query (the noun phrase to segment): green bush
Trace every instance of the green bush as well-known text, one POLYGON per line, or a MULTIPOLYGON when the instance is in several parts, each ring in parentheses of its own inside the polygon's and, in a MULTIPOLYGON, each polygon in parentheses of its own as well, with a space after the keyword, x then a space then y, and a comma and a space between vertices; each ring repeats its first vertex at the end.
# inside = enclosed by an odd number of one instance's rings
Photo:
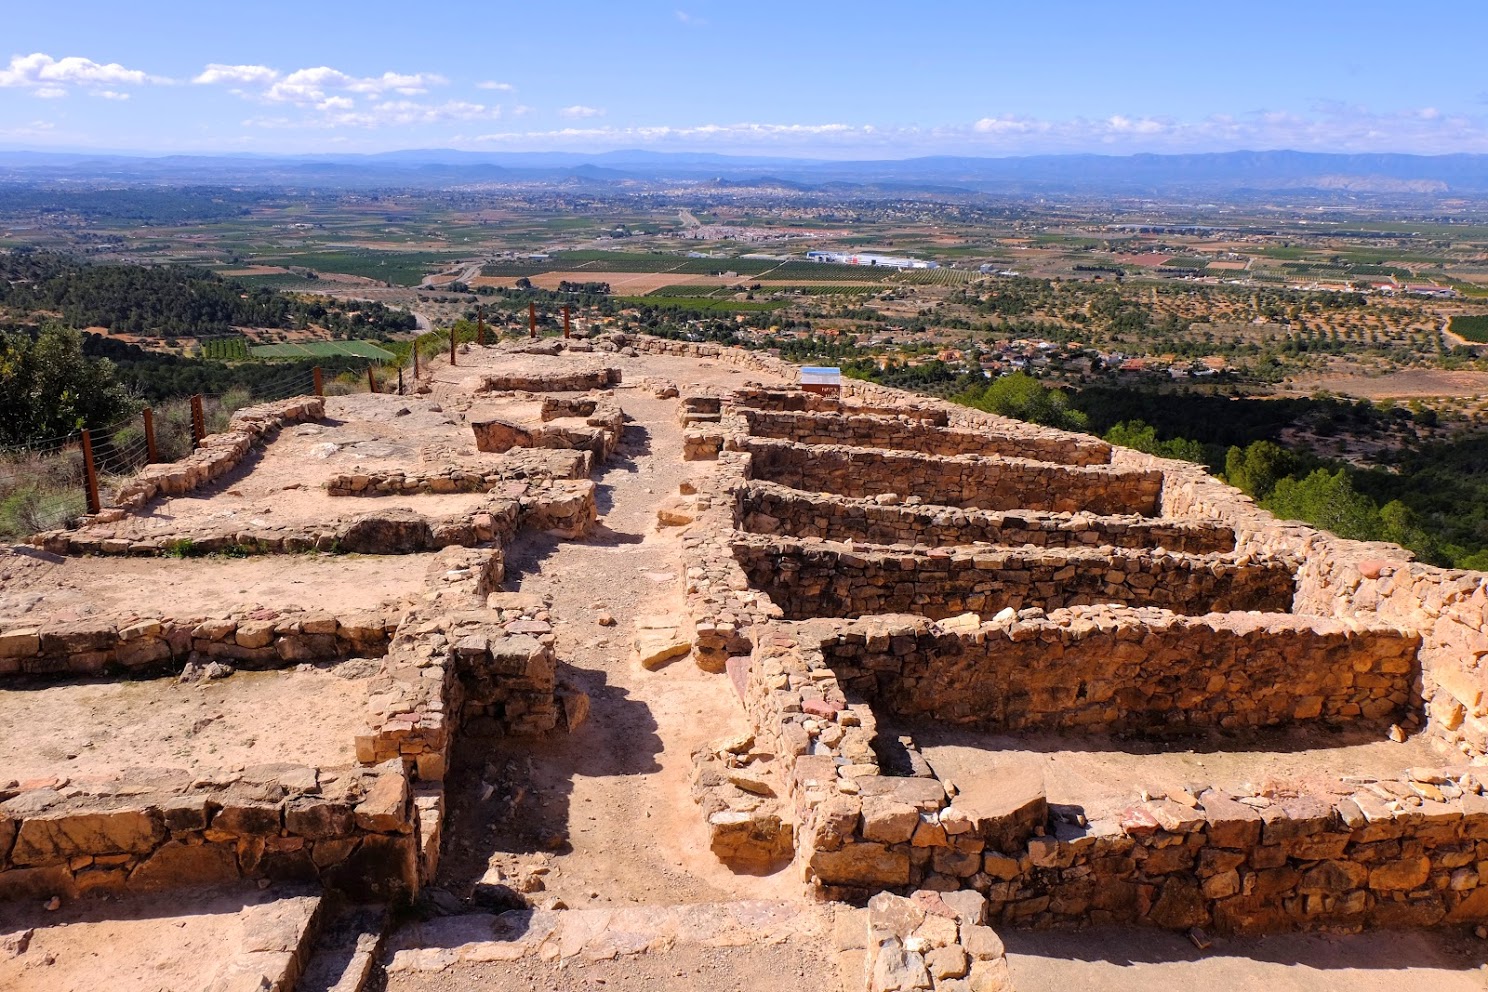
POLYGON ((1199 442, 1183 438, 1159 440, 1155 428, 1139 420, 1120 422, 1111 428, 1104 437, 1107 442, 1162 457, 1183 460, 1203 464, 1205 460, 1204 447, 1199 442))
POLYGON ((1018 372, 995 379, 983 386, 972 388, 954 397, 955 401, 980 410, 1039 424, 1069 430, 1083 430, 1088 422, 1084 414, 1070 407, 1068 394, 1062 390, 1048 388, 1027 373, 1018 372))

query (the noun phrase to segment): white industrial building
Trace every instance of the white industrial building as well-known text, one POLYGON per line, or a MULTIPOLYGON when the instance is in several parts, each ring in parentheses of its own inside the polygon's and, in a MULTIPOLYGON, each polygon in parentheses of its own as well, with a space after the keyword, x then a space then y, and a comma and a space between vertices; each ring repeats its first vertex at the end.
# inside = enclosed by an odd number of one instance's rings
POLYGON ((815 250, 806 252, 806 260, 818 262, 854 265, 889 267, 899 269, 932 269, 940 267, 936 262, 900 256, 892 256, 874 253, 851 253, 815 250))

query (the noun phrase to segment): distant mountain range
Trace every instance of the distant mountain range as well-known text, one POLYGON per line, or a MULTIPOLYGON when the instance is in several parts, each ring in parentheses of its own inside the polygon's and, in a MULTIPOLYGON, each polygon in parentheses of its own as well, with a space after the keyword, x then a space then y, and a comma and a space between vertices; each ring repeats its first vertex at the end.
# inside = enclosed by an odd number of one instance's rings
POLYGON ((0 151, 0 181, 51 180, 158 183, 226 183, 257 186, 298 185, 337 187, 402 186, 430 187, 509 182, 554 182, 599 186, 638 182, 714 181, 751 186, 775 184, 848 193, 854 188, 951 191, 972 193, 1113 192, 1130 195, 1161 194, 1183 190, 1216 192, 1306 190, 1335 194, 1457 195, 1488 193, 1488 155, 1331 154, 1289 151, 1113 156, 1078 154, 991 158, 940 156, 898 160, 839 161, 632 150, 589 154, 562 152, 473 152, 433 149, 358 155, 175 155, 158 157, 118 154, 0 151))

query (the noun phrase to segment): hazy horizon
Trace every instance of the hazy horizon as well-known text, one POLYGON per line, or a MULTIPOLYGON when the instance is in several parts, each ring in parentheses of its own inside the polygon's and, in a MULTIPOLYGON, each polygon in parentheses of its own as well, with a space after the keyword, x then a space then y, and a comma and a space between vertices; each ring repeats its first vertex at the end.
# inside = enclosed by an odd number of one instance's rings
MULTIPOLYGON (((995 158, 1047 154, 1195 153, 1252 150, 1440 154, 1488 152, 1488 94, 1467 59, 1443 60, 1431 31, 1395 30, 1399 8, 1378 2, 1302 5, 1260 0, 1240 18, 1223 9, 1185 11, 1181 18, 1070 1, 1055 11, 955 0, 909 14, 899 5, 866 1, 851 8, 762 3, 745 9, 710 1, 608 4, 584 0, 553 9, 521 5, 446 4, 436 17, 409 18, 407 7, 374 1, 349 12, 270 0, 245 13, 158 0, 124 6, 85 1, 67 19, 35 6, 12 12, 0 61, 0 149, 149 155, 363 153, 429 149, 601 153, 634 150, 840 160, 887 160, 939 155, 995 158)), ((1474 7, 1452 12, 1453 28, 1466 38, 1488 27, 1488 8, 1474 7)))

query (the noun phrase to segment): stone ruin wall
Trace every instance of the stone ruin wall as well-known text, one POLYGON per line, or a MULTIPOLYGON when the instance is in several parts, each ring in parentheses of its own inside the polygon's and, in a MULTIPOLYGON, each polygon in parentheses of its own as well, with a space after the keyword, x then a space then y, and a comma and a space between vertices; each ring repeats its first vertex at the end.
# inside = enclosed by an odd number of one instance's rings
MULTIPOLYGON (((289 424, 324 419, 324 398, 308 396, 261 404, 241 409, 232 414, 227 432, 206 436, 197 449, 178 461, 147 465, 115 495, 117 508, 137 510, 159 495, 180 496, 233 470, 254 449, 272 438, 283 427, 289 424)), ((101 523, 110 515, 106 507, 101 523)))
POLYGON ((1227 527, 1189 521, 1147 518, 1134 515, 1100 516, 1085 514, 1066 515, 1034 511, 982 511, 867 499, 849 500, 819 496, 760 480, 739 488, 737 514, 740 529, 748 533, 884 545, 931 546, 989 544, 1073 549, 1106 546, 1121 548, 1159 548, 1188 555, 1234 552, 1235 536, 1227 527))
POLYGON ((316 881, 361 899, 394 901, 412 896, 420 881, 419 808, 401 764, 395 761, 369 769, 270 766, 195 778, 183 773, 158 773, 155 780, 93 783, 60 791, 49 787, 8 794, 0 806, 0 899, 153 891, 187 885, 225 884, 242 879, 316 881))
MULTIPOLYGON (((324 418, 324 401, 311 396, 239 411, 229 432, 213 436, 182 462, 151 466, 121 492, 120 505, 81 520, 79 529, 37 535, 32 542, 58 554, 164 554, 186 540, 194 552, 289 554, 305 551, 432 552, 419 607, 400 616, 272 610, 204 617, 122 615, 27 624, 0 622, 0 677, 63 678, 173 674, 189 662, 221 661, 241 668, 273 668, 354 657, 380 659, 368 686, 364 731, 346 744, 351 766, 314 768, 286 765, 217 772, 134 771, 116 780, 75 784, 0 782, 0 899, 143 891, 251 879, 315 882, 359 900, 398 902, 409 899, 437 870, 443 818, 443 785, 455 733, 464 725, 488 734, 527 734, 577 726, 588 714, 588 697, 560 680, 546 603, 495 591, 503 576, 503 547, 520 526, 581 535, 597 517, 591 480, 553 477, 554 458, 570 454, 569 477, 591 470, 594 457, 612 452, 615 436, 576 451, 515 452, 534 466, 466 480, 457 466, 422 480, 331 480, 330 495, 463 491, 493 493, 486 505, 464 518, 430 518, 412 511, 370 511, 295 531, 245 532, 202 526, 140 540, 112 538, 107 528, 160 495, 180 495, 222 476, 288 423, 324 418)), ((618 428, 618 407, 600 411, 603 428, 618 428)), ((561 403, 543 405, 554 420, 572 413, 561 403)))
POLYGON ((751 477, 813 492, 824 492, 854 498, 913 493, 924 502, 994 511, 1035 510, 1152 516, 1157 514, 1162 486, 1162 472, 1148 469, 1131 470, 1108 466, 1073 466, 1019 459, 997 459, 974 456, 921 456, 906 452, 833 446, 805 446, 789 442, 749 438, 735 443, 752 455, 751 477))
POLYGON ((843 445, 909 451, 926 456, 992 455, 1086 466, 1110 463, 1111 446, 1096 439, 1039 443, 993 437, 975 431, 947 429, 919 417, 889 415, 887 411, 876 415, 821 415, 810 413, 784 413, 740 407, 737 412, 745 421, 752 436, 813 445, 843 445))
POLYGON ((853 549, 791 539, 740 536, 732 543, 733 553, 754 587, 764 591, 788 620, 909 612, 939 620, 968 612, 990 617, 1004 610, 1040 609, 1045 611, 1100 603, 1160 607, 1185 615, 1248 610, 1285 613, 1291 609, 1294 590, 1291 569, 1281 561, 1243 562, 1228 556, 1140 555, 1111 549, 1032 551, 1014 548, 958 549, 949 553, 922 554, 876 549, 853 549))
MULTIPOLYGON (((1488 801, 1472 769, 1414 769, 1397 780, 1342 787, 1343 795, 1240 802, 1214 789, 1138 802, 1115 818, 1076 828, 1049 806, 1039 781, 1025 770, 998 772, 989 806, 957 799, 928 771, 905 777, 883 774, 872 745, 877 732, 870 704, 840 681, 822 650, 840 651, 845 636, 836 625, 815 621, 760 632, 754 657, 730 668, 743 681, 747 708, 768 745, 786 758, 789 795, 797 819, 796 856, 823 894, 848 899, 880 891, 975 889, 987 896, 993 922, 1038 926, 1142 923, 1175 928, 1206 926, 1226 932, 1261 932, 1334 926, 1417 926, 1488 919, 1488 888, 1477 887, 1479 864, 1488 853, 1488 801)), ((1343 624, 1321 635, 1294 624, 1297 640, 1314 639, 1319 680, 1342 674, 1340 655, 1366 660, 1399 686, 1398 666, 1414 645, 1409 637, 1378 630, 1362 637, 1343 624)), ((853 627, 889 640, 877 658, 913 657, 914 647, 897 656, 892 638, 913 636, 918 618, 876 619, 853 627)), ((1283 721, 1316 719, 1320 712, 1291 710, 1277 698, 1269 712, 1283 721)), ((1052 719, 1065 719, 1057 697, 1045 700, 1052 719)), ((1319 686, 1304 676, 1293 688, 1306 692, 1319 686)), ((1209 637, 1234 638, 1220 623, 1209 637)), ((1019 624, 1002 634, 1016 644, 1019 624)))
POLYGON ((1111 734, 1164 734, 1211 727, 1229 730, 1315 721, 1332 725, 1365 722, 1384 730, 1410 710, 1419 637, 1390 628, 1355 628, 1341 622, 1278 614, 1181 617, 1167 612, 1087 607, 978 625, 934 624, 918 616, 879 617, 846 627, 812 644, 849 697, 866 699, 892 713, 979 727, 993 732, 1040 731, 1111 734))
POLYGON ((380 657, 384 652, 398 620, 382 613, 364 612, 339 616, 314 611, 257 611, 255 615, 203 618, 139 617, 132 615, 112 619, 101 617, 46 623, 34 626, 8 626, 0 632, 0 676, 93 676, 106 674, 178 672, 191 657, 228 662, 237 668, 264 669, 357 657, 380 657))
MULTIPOLYGON (((986 893, 992 920, 1033 926, 1135 923, 1253 932, 1338 926, 1406 927, 1488 919, 1488 801, 1473 769, 1414 768, 1377 782, 1335 782, 1332 794, 1238 798, 1213 790, 1149 798, 1114 819, 1075 829, 1033 783, 1009 781, 998 810, 961 809, 933 775, 881 775, 871 743, 877 728, 860 686, 847 690, 823 657, 796 644, 796 628, 846 629, 843 620, 780 624, 780 607, 754 590, 714 528, 741 525, 751 456, 724 447, 756 448, 723 425, 702 424, 688 457, 718 458, 720 478, 699 487, 697 525, 686 534, 689 608, 708 625, 699 633, 700 660, 728 669, 765 747, 781 754, 796 830, 796 860, 826 895, 967 887, 986 893)), ((1488 746, 1483 624, 1488 588, 1484 575, 1422 566, 1394 546, 1342 541, 1299 524, 1276 521, 1236 491, 1192 466, 1116 449, 1112 468, 1161 474, 1161 523, 1234 533, 1236 555, 1296 562, 1296 618, 1279 615, 1254 619, 1267 633, 1253 639, 1236 618, 1174 619, 1185 645, 1200 633, 1234 672, 1259 663, 1292 680, 1296 695, 1251 696, 1252 712, 1236 713, 1216 696, 1215 720, 1383 720, 1412 709, 1431 732, 1477 756, 1488 746), (1261 643, 1279 637, 1288 645, 1283 658, 1261 643)), ((1071 436, 859 382, 845 382, 843 396, 883 410, 939 408, 946 424, 1057 443, 1071 436)), ((845 524, 807 504, 822 497, 791 493, 796 520, 783 514, 745 529, 867 540, 827 528, 872 526, 869 509, 845 524), (815 512, 813 535, 799 522, 815 512)), ((1020 617, 1000 652, 1038 641, 1020 668, 1055 651, 1071 658, 1068 637, 1042 628, 1073 621, 1079 609, 1056 618, 1020 617)), ((637 347, 793 373, 767 356, 640 339, 637 347)), ((770 410, 835 413, 833 402, 813 397, 751 403, 770 410)), ((1125 711, 1153 718, 1146 691, 1117 697, 1124 706, 1099 714, 1105 722, 1125 711)), ((1095 675, 1111 675, 1105 650, 1092 652, 1095 675)), ((1065 703, 1050 701, 1051 718, 1064 720, 1065 703)), ((920 512, 912 506, 879 507, 895 514, 920 512)), ((918 521, 895 536, 914 537, 918 521)), ((1049 685, 1052 700, 1070 690, 1049 685)))
MULTIPOLYGON (((1111 464, 1165 474, 1161 511, 1164 516, 1217 522, 1235 530, 1242 551, 1276 552, 1299 560, 1297 611, 1327 617, 1348 617, 1400 626, 1417 632, 1422 637, 1420 693, 1425 703, 1426 729, 1473 757, 1488 753, 1488 574, 1415 563, 1409 551, 1391 544, 1345 540, 1297 522, 1281 521, 1255 505, 1249 497, 1191 464, 1116 448, 1111 464)), ((972 429, 980 427, 1038 437, 1063 433, 944 403, 950 425, 972 429)), ((895 396, 921 406, 926 400, 868 382, 844 381, 844 394, 883 406, 891 405, 895 396)))
POLYGON ((1299 559, 1297 609, 1310 613, 1395 625, 1418 632, 1422 639, 1420 693, 1425 702, 1426 729, 1474 758, 1488 753, 1488 577, 1484 573, 1436 567, 1415 562, 1409 552, 1395 545, 1345 540, 1298 523, 1277 520, 1247 497, 1191 466, 1123 451, 1122 461, 1160 466, 1169 476, 1164 498, 1166 513, 1216 520, 1235 529, 1241 545, 1263 552, 1276 549, 1299 559))

